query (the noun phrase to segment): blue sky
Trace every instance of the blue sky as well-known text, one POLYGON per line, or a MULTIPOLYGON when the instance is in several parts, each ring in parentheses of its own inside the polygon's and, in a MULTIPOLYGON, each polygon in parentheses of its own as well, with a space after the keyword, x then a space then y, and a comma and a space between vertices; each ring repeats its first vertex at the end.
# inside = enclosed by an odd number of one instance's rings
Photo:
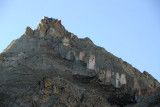
POLYGON ((39 22, 44 16, 56 18, 61 19, 63 24, 67 30, 74 33, 80 38, 89 37, 95 44, 105 48, 106 50, 128 62, 138 69, 142 72, 145 70, 151 74, 160 81, 160 0, 78 0, 80 1, 74 0, 0 0, 0 52, 7 47, 11 41, 18 38, 25 32, 25 27, 29 26, 33 29, 35 29, 39 22))

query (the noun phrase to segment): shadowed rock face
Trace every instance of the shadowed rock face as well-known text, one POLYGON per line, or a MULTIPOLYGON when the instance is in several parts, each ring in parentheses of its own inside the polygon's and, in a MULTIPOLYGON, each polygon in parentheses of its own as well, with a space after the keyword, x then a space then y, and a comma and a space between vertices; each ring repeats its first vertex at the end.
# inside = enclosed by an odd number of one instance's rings
MULTIPOLYGON (((34 30, 27 26, 25 33, 18 39, 13 41, 0 55, 0 96, 2 96, 0 99, 0 105, 13 106, 37 106, 41 105, 54 106, 100 106, 111 106, 107 100, 112 92, 117 89, 114 87, 110 87, 105 84, 99 82, 99 74, 101 73, 101 77, 106 77, 108 83, 111 79, 114 83, 114 79, 107 76, 108 73, 106 72, 104 76, 101 71, 110 71, 111 77, 114 77, 114 74, 120 74, 127 79, 123 79, 119 81, 124 81, 126 89, 133 89, 138 87, 138 90, 148 88, 154 91, 160 86, 157 80, 153 78, 150 74, 145 71, 142 73, 131 65, 119 58, 106 51, 104 48, 97 46, 88 38, 81 39, 72 33, 68 32, 60 22, 56 19, 44 17, 40 22, 36 29, 34 30), (93 65, 90 67, 95 69, 88 69, 89 61, 93 65), (91 55, 94 56, 94 61, 89 60, 91 55), (111 88, 106 91, 106 87, 111 88)), ((115 103, 118 104, 124 105, 121 103, 115 103)), ((123 89, 124 93, 127 92, 123 89)))

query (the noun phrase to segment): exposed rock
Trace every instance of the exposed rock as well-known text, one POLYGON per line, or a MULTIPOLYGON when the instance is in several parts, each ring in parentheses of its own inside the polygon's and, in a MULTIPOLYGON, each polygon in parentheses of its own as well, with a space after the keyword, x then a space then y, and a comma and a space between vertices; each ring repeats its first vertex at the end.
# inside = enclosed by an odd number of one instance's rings
POLYGON ((143 106, 148 107, 159 107, 160 105, 160 94, 154 93, 149 94, 151 95, 146 95, 148 94, 139 96, 138 97, 137 103, 133 105, 133 104, 128 105, 125 107, 145 107, 143 106))
POLYGON ((9 50, 11 46, 13 46, 16 41, 17 40, 13 40, 6 49, 3 50, 2 53, 6 51, 7 50, 9 50))
POLYGON ((49 106, 57 107, 58 106, 65 106, 69 107, 74 106, 85 107, 83 106, 91 107, 89 106, 102 107, 109 107, 111 106, 104 97, 103 97, 98 93, 93 93, 92 91, 86 90, 80 87, 75 84, 73 84, 68 81, 61 78, 52 78, 47 77, 43 78, 44 79, 38 82, 40 83, 44 83, 44 87, 41 87, 40 84, 36 84, 32 87, 26 92, 25 93, 21 93, 11 98, 9 102, 4 102, 2 103, 14 107, 26 105, 24 106, 40 106, 44 105, 48 107, 49 106), (49 83, 48 85, 48 80, 52 80, 49 83), (45 82, 43 81, 47 81, 45 82))
POLYGON ((107 106, 122 106, 136 102, 135 95, 141 95, 136 93, 144 89, 149 89, 153 92, 160 86, 159 82, 146 71, 142 73, 131 65, 119 58, 106 51, 104 48, 97 46, 88 38, 80 39, 72 33, 67 31, 61 23, 61 20, 45 17, 44 17, 34 31, 29 27, 26 28, 25 34, 18 39, 11 42, 11 43, 0 55, 0 96, 3 98, 0 98, 0 106, 10 106, 14 107, 21 106, 68 106, 81 106, 79 107, 88 106, 104 107, 107 106), (110 103, 115 103, 112 105, 108 104, 110 103))
POLYGON ((25 35, 29 35, 32 36, 33 34, 33 30, 29 27, 27 27, 25 31, 25 35))

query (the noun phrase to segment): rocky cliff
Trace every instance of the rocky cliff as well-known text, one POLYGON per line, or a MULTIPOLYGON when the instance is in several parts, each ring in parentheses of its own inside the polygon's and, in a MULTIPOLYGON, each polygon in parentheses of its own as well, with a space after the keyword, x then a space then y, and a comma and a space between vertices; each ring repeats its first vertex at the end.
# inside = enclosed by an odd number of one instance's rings
POLYGON ((67 107, 74 106, 89 106, 87 107, 94 106, 100 107, 111 106, 123 106, 131 103, 132 102, 127 100, 132 97, 131 93, 135 92, 135 89, 140 95, 142 89, 149 89, 154 92, 160 85, 158 81, 148 73, 145 71, 142 73, 138 70, 128 63, 106 51, 104 48, 97 46, 88 38, 81 39, 72 33, 66 30, 64 26, 61 24, 61 20, 45 17, 40 21, 40 22, 36 29, 34 30, 27 26, 25 33, 21 37, 16 40, 12 41, 10 45, 0 54, 0 105, 5 106, 17 107, 18 106, 27 106, 25 107, 34 106, 69 106, 67 107), (116 103, 115 99, 119 100, 116 103), (114 96, 119 95, 118 98, 114 96), (113 95, 114 92, 117 95, 113 95), (122 101, 119 99, 125 99, 122 101))

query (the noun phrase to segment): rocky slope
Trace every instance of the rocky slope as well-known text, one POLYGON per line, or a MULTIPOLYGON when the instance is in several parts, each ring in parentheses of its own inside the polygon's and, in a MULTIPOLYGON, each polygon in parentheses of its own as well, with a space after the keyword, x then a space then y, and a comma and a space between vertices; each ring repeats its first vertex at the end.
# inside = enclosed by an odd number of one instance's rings
POLYGON ((96 107, 123 106, 129 104, 134 104, 133 97, 136 89, 139 93, 140 91, 146 88, 155 91, 160 85, 158 81, 148 73, 145 71, 142 73, 131 65, 119 58, 106 51, 104 48, 97 46, 88 38, 81 39, 72 33, 66 30, 59 20, 51 18, 44 17, 40 22, 36 29, 34 31, 29 27, 27 27, 25 32, 19 39, 12 41, 10 45, 0 54, 0 106, 6 106, 13 107, 22 106, 27 107, 32 106, 36 107, 43 106, 54 106, 52 107, 63 106, 92 107, 92 106, 96 107))

